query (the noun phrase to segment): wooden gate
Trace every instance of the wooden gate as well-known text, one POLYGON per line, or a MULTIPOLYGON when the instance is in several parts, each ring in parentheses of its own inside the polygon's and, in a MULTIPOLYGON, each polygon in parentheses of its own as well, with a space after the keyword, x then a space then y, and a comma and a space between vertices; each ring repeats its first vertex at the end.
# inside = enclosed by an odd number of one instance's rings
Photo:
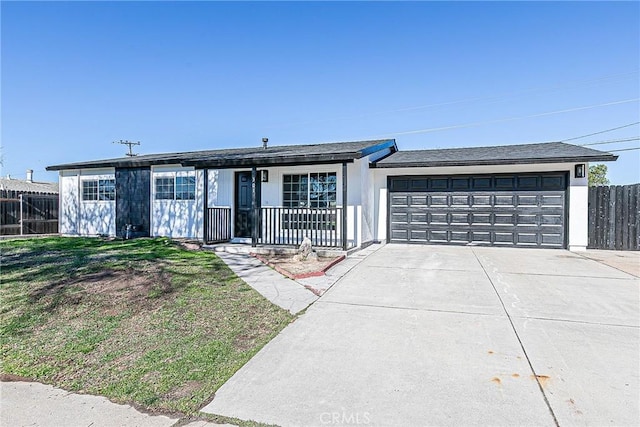
POLYGON ((640 184, 619 186, 597 186, 589 188, 588 204, 589 230, 588 248, 597 249, 622 250, 640 250, 640 184))

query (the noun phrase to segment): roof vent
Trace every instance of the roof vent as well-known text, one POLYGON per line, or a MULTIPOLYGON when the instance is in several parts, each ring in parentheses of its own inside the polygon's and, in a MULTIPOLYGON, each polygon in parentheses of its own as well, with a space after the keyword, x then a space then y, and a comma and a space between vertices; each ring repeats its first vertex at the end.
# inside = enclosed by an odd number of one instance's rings
POLYGON ((26 174, 26 181, 31 182, 33 182, 33 170, 31 169, 27 169, 26 174))
POLYGON ((268 138, 264 137, 263 139, 262 137, 263 149, 267 149, 268 147, 268 138))

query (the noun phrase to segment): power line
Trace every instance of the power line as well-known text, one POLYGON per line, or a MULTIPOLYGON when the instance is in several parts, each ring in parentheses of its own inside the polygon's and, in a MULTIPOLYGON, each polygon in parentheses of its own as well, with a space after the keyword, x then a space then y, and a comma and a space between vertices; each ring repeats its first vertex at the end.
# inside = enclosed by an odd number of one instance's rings
POLYGON ((573 140, 585 138, 591 136, 609 132, 616 130, 621 129, 639 124, 640 124, 640 121, 636 122, 635 122, 621 126, 589 134, 571 138, 563 140, 562 142, 571 141, 573 140))
POLYGON ((640 147, 635 147, 633 148, 620 149, 614 150, 606 150, 609 152, 621 152, 625 151, 640 150, 640 147))
POLYGON ((375 116, 414 111, 460 104, 471 103, 480 101, 497 102, 510 98, 530 93, 550 91, 548 92, 553 92, 576 86, 587 85, 600 82, 613 81, 620 79, 625 79, 631 76, 638 74, 640 70, 597 77, 596 78, 566 81, 560 84, 554 86, 538 87, 509 92, 491 96, 479 97, 472 97, 455 100, 417 106, 403 107, 391 110, 381 111, 364 114, 345 115, 337 117, 293 123, 287 123, 270 126, 271 127, 289 127, 306 125, 336 121, 354 119, 360 119, 375 116))
POLYGON ((585 146, 600 145, 616 143, 633 141, 640 140, 640 137, 628 137, 630 138, 616 139, 609 140, 603 141, 599 141, 591 143, 585 144, 578 144, 581 146, 585 146))
POLYGON ((430 128, 408 131, 385 134, 374 137, 372 139, 388 137, 393 136, 413 134, 434 132, 439 131, 456 129, 504 122, 551 115, 571 112, 607 106, 622 104, 632 102, 637 102, 640 98, 630 99, 610 102, 561 110, 547 112, 524 116, 499 119, 481 122, 475 122, 464 124, 441 127, 434 128, 430 128))

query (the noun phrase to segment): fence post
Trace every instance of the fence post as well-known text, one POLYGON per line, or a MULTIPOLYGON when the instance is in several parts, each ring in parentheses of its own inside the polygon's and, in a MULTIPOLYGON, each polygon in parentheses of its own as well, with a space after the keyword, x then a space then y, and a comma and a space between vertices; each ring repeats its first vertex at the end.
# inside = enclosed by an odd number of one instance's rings
POLYGON ((23 199, 23 195, 21 194, 19 195, 20 205, 20 235, 23 235, 23 221, 24 217, 23 210, 24 212, 23 199))
POLYGON ((251 227, 251 247, 257 247, 258 231, 258 214, 259 214, 257 202, 257 181, 257 173, 256 166, 253 166, 251 172, 251 180, 252 184, 251 188, 252 192, 251 227))
MULTIPOLYGON (((343 251, 347 251, 348 247, 347 236, 347 197, 347 163, 343 161, 342 166, 342 200, 343 208, 341 218, 341 231, 342 247, 343 251)), ((354 230, 356 236, 358 231, 354 230)))
POLYGON ((204 167, 203 172, 203 243, 206 244, 210 240, 209 229, 208 204, 208 169, 204 167))

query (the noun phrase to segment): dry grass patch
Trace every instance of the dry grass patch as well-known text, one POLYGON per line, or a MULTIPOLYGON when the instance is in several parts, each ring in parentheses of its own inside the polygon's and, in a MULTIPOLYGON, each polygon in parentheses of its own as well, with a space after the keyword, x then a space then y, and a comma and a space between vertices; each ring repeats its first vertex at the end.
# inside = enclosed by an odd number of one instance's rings
POLYGON ((103 395, 115 401, 133 403, 152 411, 194 413, 211 398, 219 387, 293 318, 289 313, 271 304, 233 274, 214 253, 190 251, 166 239, 141 239, 123 242, 76 238, 48 238, 0 242, 2 254, 2 282, 0 286, 0 321, 2 373, 29 378, 74 391, 103 395))

